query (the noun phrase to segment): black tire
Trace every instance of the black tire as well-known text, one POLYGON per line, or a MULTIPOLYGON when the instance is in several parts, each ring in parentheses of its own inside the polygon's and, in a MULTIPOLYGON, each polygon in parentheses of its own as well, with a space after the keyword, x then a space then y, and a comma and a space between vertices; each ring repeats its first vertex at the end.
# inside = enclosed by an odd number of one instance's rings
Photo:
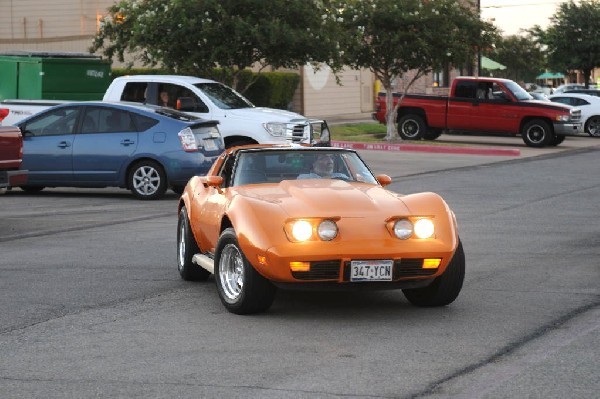
POLYGON ((426 131, 423 137, 426 140, 434 140, 438 138, 443 132, 443 129, 432 128, 428 128, 430 129, 426 131))
POLYGON ((210 277, 210 272, 192 262, 192 257, 196 254, 201 252, 192 233, 190 224, 186 208, 184 207, 180 210, 177 231, 177 260, 178 270, 182 279, 189 281, 205 281, 210 277))
POLYGON ((412 289, 404 289, 403 292, 408 301, 415 306, 426 307, 435 307, 448 305, 454 301, 458 296, 462 288, 465 272, 465 257, 462 245, 460 241, 453 257, 444 273, 438 277, 428 286, 422 288, 412 289))
POLYGON ((587 119, 586 123, 585 124, 585 132, 589 134, 590 136, 595 137, 600 136, 600 116, 596 115, 594 115, 587 119))
POLYGON ((398 122, 398 133, 400 137, 404 140, 420 140, 424 137, 427 130, 427 127, 422 117, 418 115, 414 114, 406 114, 401 117, 398 122))
POLYGON ((148 160, 144 160, 135 164, 130 170, 128 176, 128 186, 135 197, 144 200, 154 200, 163 196, 167 188, 167 180, 166 175, 161 165, 154 161, 148 160))
POLYGON ((565 140, 566 136, 562 135, 555 135, 550 145, 553 146, 557 146, 563 142, 565 140))
POLYGON ((20 186, 19 188, 24 191, 28 193, 34 194, 39 192, 43 190, 46 187, 44 186, 20 186))
POLYGON ((227 228, 222 232, 217 243, 215 261, 215 278, 218 294, 224 306, 231 312, 237 314, 251 314, 265 311, 272 305, 277 290, 269 281, 259 274, 249 262, 239 247, 237 237, 233 228, 227 228))
POLYGON ((555 136, 552 128, 549 123, 541 119, 533 119, 525 124, 522 129, 521 134, 522 138, 526 145, 531 147, 540 148, 551 145, 555 136))

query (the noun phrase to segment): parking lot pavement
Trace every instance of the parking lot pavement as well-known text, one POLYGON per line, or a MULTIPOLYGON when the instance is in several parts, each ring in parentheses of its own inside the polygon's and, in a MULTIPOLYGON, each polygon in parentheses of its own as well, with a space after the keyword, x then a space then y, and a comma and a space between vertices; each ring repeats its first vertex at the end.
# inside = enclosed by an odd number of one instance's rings
POLYGON ((478 165, 483 165, 515 160, 520 160, 532 157, 551 156, 572 151, 584 151, 588 149, 600 148, 600 138, 584 137, 567 137, 563 143, 555 147, 535 148, 527 147, 519 137, 458 135, 445 134, 433 142, 413 144, 401 141, 392 143, 384 142, 365 146, 365 143, 334 143, 335 145, 356 149, 371 167, 375 174, 384 173, 396 178, 442 170, 447 170, 478 165), (402 159, 401 166, 394 162, 402 159))

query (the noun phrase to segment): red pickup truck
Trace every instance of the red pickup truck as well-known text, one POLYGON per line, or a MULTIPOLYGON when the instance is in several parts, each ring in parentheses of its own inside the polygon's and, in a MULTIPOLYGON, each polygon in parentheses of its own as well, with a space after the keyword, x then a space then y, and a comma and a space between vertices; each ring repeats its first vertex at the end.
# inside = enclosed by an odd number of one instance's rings
POLYGON ((0 127, 0 190, 12 186, 19 186, 27 183, 27 171, 19 170, 22 161, 23 149, 23 140, 21 132, 17 127, 0 127))
MULTIPOLYGON (((533 147, 553 146, 560 144, 567 135, 584 135, 581 120, 581 110, 561 104, 534 100, 523 88, 513 81, 506 79, 466 77, 458 77, 453 80, 449 96, 416 95, 407 94, 401 102, 396 120, 400 137, 405 140, 436 139, 443 131, 461 131, 515 135, 520 134, 526 145, 533 147)), ((376 111, 373 115, 374 119, 385 124, 386 102, 386 93, 379 93, 376 104, 376 111)), ((402 94, 394 93, 394 106, 402 94)))

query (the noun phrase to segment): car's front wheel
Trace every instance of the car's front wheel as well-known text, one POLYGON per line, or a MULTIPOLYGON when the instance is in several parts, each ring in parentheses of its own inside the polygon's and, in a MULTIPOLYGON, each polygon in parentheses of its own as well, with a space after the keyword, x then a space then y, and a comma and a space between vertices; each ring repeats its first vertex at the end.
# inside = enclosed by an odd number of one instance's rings
POLYGON ((247 260, 239 245, 236 234, 233 228, 228 228, 223 231, 218 240, 215 257, 215 279, 218 293, 222 302, 228 311, 237 314, 248 314, 266 311, 271 305, 274 299, 276 289, 269 281, 259 274, 247 260))
POLYGON ((585 124, 585 132, 594 137, 595 136, 600 136, 600 116, 596 115, 589 118, 588 119, 585 124))
POLYGON ((178 270, 182 279, 189 281, 206 281, 210 275, 210 272, 195 264, 192 261, 193 256, 200 252, 192 232, 189 219, 186 208, 183 206, 179 214, 177 233, 177 258, 178 270))
POLYGON ((422 288, 410 289, 404 289, 403 292, 408 301, 416 306, 425 307, 434 307, 447 305, 454 301, 458 296, 462 288, 465 272, 465 257, 461 241, 460 241, 453 257, 444 273, 438 277, 428 286, 422 288))
POLYGON ((157 162, 149 160, 144 160, 135 164, 131 169, 128 175, 128 184, 133 195, 139 199, 148 200, 158 199, 165 194, 167 187, 167 180, 166 175, 162 167, 157 162))
POLYGON ((544 120, 540 119, 535 119, 526 123, 523 127, 521 134, 523 140, 527 146, 539 148, 551 145, 554 137, 554 133, 550 124, 544 120))

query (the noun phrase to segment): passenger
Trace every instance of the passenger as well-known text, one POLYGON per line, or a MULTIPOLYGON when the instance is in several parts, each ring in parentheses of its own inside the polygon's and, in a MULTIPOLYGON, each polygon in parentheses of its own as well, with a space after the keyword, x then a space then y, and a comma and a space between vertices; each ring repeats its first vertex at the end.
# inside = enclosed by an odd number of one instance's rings
POLYGON ((332 154, 319 154, 315 160, 312 165, 311 172, 306 174, 300 174, 296 179, 332 178, 336 178, 340 179, 349 180, 348 176, 342 173, 334 172, 334 160, 332 154))
POLYGON ((164 91, 162 91, 161 90, 160 95, 159 105, 163 107, 171 107, 170 103, 169 102, 169 96, 168 92, 164 91))

